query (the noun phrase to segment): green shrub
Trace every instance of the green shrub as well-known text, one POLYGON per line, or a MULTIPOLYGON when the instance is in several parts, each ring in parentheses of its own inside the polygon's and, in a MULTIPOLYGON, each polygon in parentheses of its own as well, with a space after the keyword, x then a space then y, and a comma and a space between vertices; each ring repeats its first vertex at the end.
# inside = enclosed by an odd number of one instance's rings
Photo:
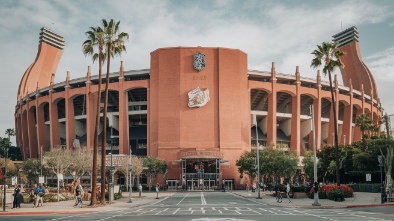
POLYGON ((338 188, 333 188, 328 192, 327 193, 327 198, 331 200, 338 201, 344 201, 345 195, 342 189, 338 188))
POLYGON ((122 190, 120 189, 118 193, 114 193, 114 200, 117 200, 122 198, 122 190))
POLYGON ((305 186, 293 186, 292 189, 293 192, 305 192, 305 186))

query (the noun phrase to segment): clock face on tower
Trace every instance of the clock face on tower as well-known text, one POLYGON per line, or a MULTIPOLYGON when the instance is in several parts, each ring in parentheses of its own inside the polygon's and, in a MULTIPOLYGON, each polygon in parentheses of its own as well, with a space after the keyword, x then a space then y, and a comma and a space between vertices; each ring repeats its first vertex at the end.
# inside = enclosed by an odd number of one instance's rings
POLYGON ((200 71, 204 69, 205 67, 205 55, 199 52, 195 54, 194 55, 194 60, 193 65, 195 70, 200 71))

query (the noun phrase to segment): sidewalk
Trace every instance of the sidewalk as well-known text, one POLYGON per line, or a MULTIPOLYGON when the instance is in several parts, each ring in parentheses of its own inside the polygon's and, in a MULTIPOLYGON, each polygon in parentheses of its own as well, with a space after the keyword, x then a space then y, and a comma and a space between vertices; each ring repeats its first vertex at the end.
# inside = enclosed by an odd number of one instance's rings
POLYGON ((242 197, 247 198, 253 201, 269 205, 283 207, 288 207, 311 208, 320 208, 318 209, 327 208, 342 208, 365 207, 388 206, 394 206, 394 202, 386 202, 383 204, 381 204, 381 197, 380 193, 375 193, 355 192, 354 197, 350 198, 345 198, 345 201, 341 202, 336 202, 331 200, 325 199, 319 199, 320 206, 312 206, 312 203, 314 203, 314 199, 304 198, 290 198, 291 202, 285 197, 283 197, 282 203, 276 202, 276 198, 273 196, 273 192, 261 192, 260 197, 263 199, 257 199, 257 192, 245 191, 230 191, 229 193, 242 197))
MULTIPOLYGON (((12 215, 57 214, 72 214, 104 211, 110 211, 128 208, 140 207, 151 203, 158 202, 168 196, 175 194, 176 192, 165 191, 159 193, 159 199, 156 199, 157 194, 154 192, 143 192, 141 198, 138 197, 138 193, 133 193, 132 198, 132 203, 128 203, 129 199, 128 191, 123 193, 123 198, 116 200, 111 204, 104 206, 97 205, 96 207, 91 207, 87 206, 91 201, 84 201, 83 208, 73 207, 75 201, 73 200, 56 202, 45 202, 43 207, 33 208, 33 204, 21 204, 21 209, 11 209, 13 204, 7 204, 6 212, 2 212, 3 210, 1 206, 0 211, 0 216, 12 215)), ((287 198, 283 198, 282 203, 277 203, 271 192, 261 192, 260 196, 263 199, 256 199, 258 192, 244 191, 227 191, 222 194, 232 194, 258 203, 281 207, 306 208, 324 209, 325 208, 342 208, 363 207, 386 206, 394 206, 394 202, 385 202, 384 204, 380 204, 380 193, 370 193, 356 192, 353 198, 347 198, 342 202, 337 202, 325 199, 320 199, 319 202, 322 206, 312 206, 314 199, 304 198, 291 199, 291 203, 289 203, 287 198)))
POLYGON ((123 192, 123 198, 116 200, 114 200, 112 204, 108 204, 105 206, 101 206, 98 201, 98 205, 95 207, 91 207, 87 205, 91 202, 89 201, 83 201, 83 207, 73 207, 75 201, 73 200, 54 202, 50 202, 44 203, 44 206, 42 207, 33 208, 33 204, 31 203, 26 204, 24 203, 21 204, 21 208, 15 209, 11 209, 13 204, 6 204, 6 212, 1 212, 3 211, 3 207, 0 208, 0 216, 10 215, 47 214, 72 214, 93 212, 104 211, 102 210, 108 211, 117 210, 125 208, 129 208, 138 207, 158 201, 162 200, 166 197, 174 194, 176 192, 159 192, 159 199, 156 199, 157 195, 156 192, 143 192, 141 198, 138 197, 138 193, 133 192, 132 197, 132 203, 128 203, 129 199, 129 192, 123 192))

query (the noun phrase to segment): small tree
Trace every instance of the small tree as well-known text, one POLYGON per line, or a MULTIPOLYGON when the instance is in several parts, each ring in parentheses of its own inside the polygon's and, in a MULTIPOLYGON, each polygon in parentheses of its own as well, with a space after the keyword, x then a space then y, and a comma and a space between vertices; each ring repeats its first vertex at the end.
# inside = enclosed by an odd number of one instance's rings
POLYGON ((84 148, 80 148, 75 150, 70 153, 71 161, 70 171, 72 176, 73 176, 74 181, 78 179, 84 175, 86 172, 91 173, 93 169, 93 163, 92 165, 93 159, 93 151, 92 149, 84 148))
POLYGON ((62 147, 56 147, 47 152, 46 151, 43 157, 43 165, 52 173, 56 175, 59 174, 65 174, 69 172, 69 168, 73 166, 72 159, 72 155, 71 150, 65 149, 60 148, 62 147))
MULTIPOLYGON (((129 177, 129 174, 128 167, 130 163, 130 158, 128 155, 123 161, 121 167, 118 167, 118 171, 119 171, 126 175, 126 180, 129 180, 130 178, 134 181, 134 177, 139 177, 141 174, 143 170, 143 165, 144 161, 143 158, 136 156, 132 156, 132 177, 129 177)), ((131 185, 130 188, 132 188, 131 185)))
POLYGON ((304 171, 306 176, 309 181, 310 181, 314 180, 312 179, 314 175, 314 163, 313 152, 311 151, 306 151, 303 158, 302 163, 304 166, 304 171))
POLYGON ((253 183, 257 175, 257 171, 256 166, 257 166, 256 161, 256 151, 245 151, 236 162, 236 165, 241 176, 246 173, 249 177, 251 183, 253 183))
POLYGON ((147 176, 149 185, 149 190, 151 189, 152 183, 156 178, 158 174, 164 174, 167 172, 168 166, 166 161, 160 159, 149 156, 144 159, 144 166, 149 168, 145 171, 145 172, 147 176))
POLYGON ((33 181, 33 183, 38 184, 38 177, 40 173, 41 175, 41 169, 43 175, 47 175, 48 173, 47 169, 45 168, 41 165, 41 161, 37 159, 27 159, 29 160, 25 160, 22 165, 22 170, 23 170, 26 177, 27 181, 30 185, 33 181))
POLYGON ((297 170, 298 158, 295 153, 291 151, 287 153, 280 148, 275 148, 274 146, 265 149, 260 156, 260 172, 261 174, 274 177, 276 183, 279 183, 280 176, 281 177, 289 178, 294 175, 295 171, 297 170))

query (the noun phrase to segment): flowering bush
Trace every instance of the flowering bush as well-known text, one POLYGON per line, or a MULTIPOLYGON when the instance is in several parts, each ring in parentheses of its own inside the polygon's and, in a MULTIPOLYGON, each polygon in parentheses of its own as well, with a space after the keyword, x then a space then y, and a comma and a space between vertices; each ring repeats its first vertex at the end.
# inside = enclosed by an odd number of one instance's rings
MULTIPOLYGON (((342 198, 346 198, 353 197, 353 189, 346 185, 343 185, 343 184, 338 187, 336 184, 329 184, 331 185, 326 185, 322 187, 319 187, 319 199, 327 199, 327 198, 331 200, 345 200, 342 198)), ((314 196, 314 188, 311 188, 309 192, 307 193, 308 197, 312 199, 314 196)))
POLYGON ((336 201, 344 201, 344 191, 343 193, 342 189, 338 188, 331 188, 326 194, 328 199, 336 201))

